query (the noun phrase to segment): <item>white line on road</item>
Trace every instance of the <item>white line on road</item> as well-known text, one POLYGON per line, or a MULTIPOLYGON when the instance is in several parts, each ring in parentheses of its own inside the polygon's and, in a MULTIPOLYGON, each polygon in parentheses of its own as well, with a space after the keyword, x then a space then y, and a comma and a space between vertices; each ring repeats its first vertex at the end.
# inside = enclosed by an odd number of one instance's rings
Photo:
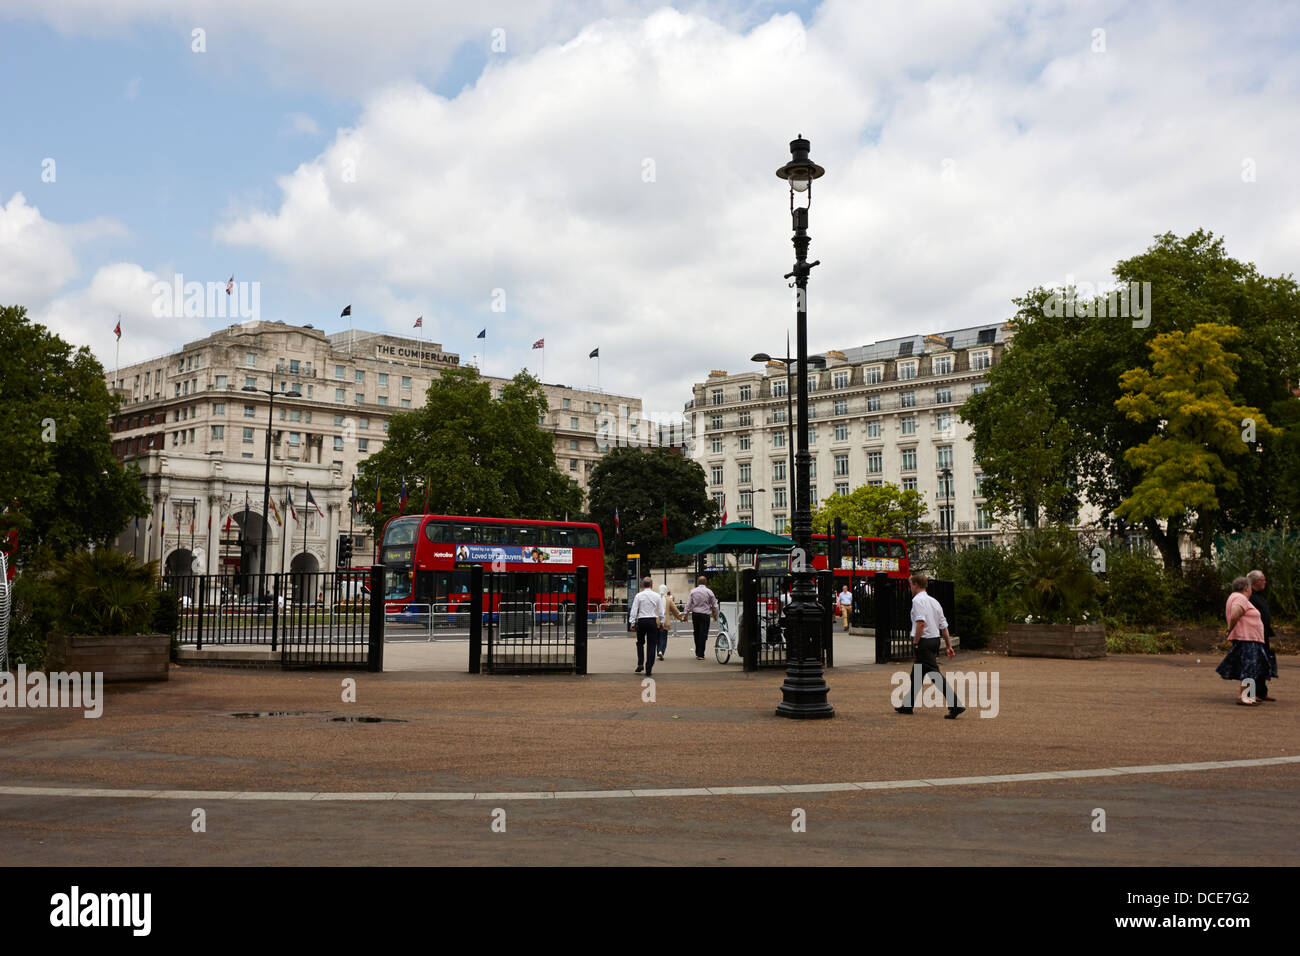
POLYGON ((976 786, 1007 783, 1072 780, 1081 778, 1192 772, 1283 765, 1300 763, 1300 755, 1238 760, 974 776, 901 780, 754 786, 717 786, 705 788, 662 788, 654 789, 493 792, 413 792, 209 791, 165 789, 125 789, 0 786, 0 796, 47 797, 147 798, 168 800, 337 801, 370 802, 396 800, 431 801, 506 801, 564 799, 624 799, 630 797, 702 797, 736 795, 768 795, 863 790, 926 788, 941 786, 976 786))

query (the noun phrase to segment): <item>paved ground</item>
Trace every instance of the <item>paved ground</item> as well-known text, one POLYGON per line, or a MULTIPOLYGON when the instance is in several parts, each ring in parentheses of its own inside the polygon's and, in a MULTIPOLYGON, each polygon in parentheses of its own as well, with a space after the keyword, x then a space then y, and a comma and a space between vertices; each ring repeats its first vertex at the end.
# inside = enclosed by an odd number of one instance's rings
MULTIPOLYGON (((944 721, 938 708, 899 717, 890 708, 892 668, 860 663, 829 672, 835 720, 803 723, 774 718, 782 673, 748 674, 670 650, 650 704, 633 673, 524 678, 409 672, 352 675, 175 668, 168 683, 114 688, 98 721, 65 711, 0 710, 0 783, 19 786, 298 792, 383 792, 383 799, 350 802, 47 796, 0 793, 0 859, 9 864, 765 863, 1078 864, 1296 865, 1300 860, 1300 764, 946 786, 921 780, 1300 755, 1300 705, 1287 692, 1300 672, 1284 657, 1279 703, 1235 707, 1233 687, 1214 676, 1212 657, 1117 657, 1085 663, 959 654, 951 668, 999 673, 999 716, 944 721), (913 780, 907 788, 803 793, 533 800, 394 801, 392 792, 506 792, 813 784, 913 780), (338 723, 330 716, 380 716, 405 722, 338 723), (357 704, 340 701, 344 676, 357 680, 357 704), (234 718, 232 712, 300 711, 294 716, 234 718), (190 831, 195 807, 206 812, 207 833, 190 831), (806 833, 790 829, 796 808, 806 813, 806 833), (1096 808, 1106 811, 1106 833, 1091 829, 1096 808), (505 811, 506 833, 492 832, 492 813, 505 811)), ((611 640, 609 654, 632 654, 630 642, 611 640)))

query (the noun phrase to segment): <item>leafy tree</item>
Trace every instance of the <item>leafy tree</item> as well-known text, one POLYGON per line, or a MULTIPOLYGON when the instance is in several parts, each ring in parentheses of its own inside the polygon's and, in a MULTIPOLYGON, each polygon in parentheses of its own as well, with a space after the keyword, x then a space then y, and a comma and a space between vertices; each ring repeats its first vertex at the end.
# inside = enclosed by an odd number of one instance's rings
POLYGON ((923 530, 923 519, 927 511, 927 506, 919 493, 913 490, 903 490, 894 484, 886 483, 879 486, 861 486, 847 495, 835 495, 825 500, 812 516, 813 533, 821 532, 838 517, 844 521, 848 534, 869 537, 899 538, 907 542, 909 554, 916 554, 916 534, 923 530))
POLYGON ((581 517, 582 490, 557 468, 553 435, 539 426, 548 404, 537 380, 523 371, 504 387, 499 398, 493 396, 490 384, 480 378, 475 368, 448 369, 431 382, 423 407, 394 414, 389 421, 389 436, 383 448, 359 464, 357 483, 360 513, 377 527, 400 513, 399 490, 404 479, 408 493, 407 512, 420 513, 427 487, 430 513, 558 520, 581 517), (372 495, 377 480, 380 484, 382 512, 377 516, 372 495))
POLYGON ((1174 331, 1157 336, 1149 345, 1153 369, 1137 368, 1125 372, 1119 380, 1124 392, 1115 405, 1134 422, 1158 422, 1160 431, 1142 444, 1125 451, 1124 460, 1142 476, 1132 492, 1115 510, 1122 517, 1137 521, 1152 518, 1164 520, 1170 530, 1181 529, 1194 513, 1203 557, 1209 560, 1215 526, 1221 519, 1221 492, 1237 489, 1239 481, 1228 459, 1251 455, 1253 439, 1274 438, 1280 434, 1256 408, 1235 403, 1230 395, 1236 385, 1238 357, 1223 347, 1239 339, 1240 329, 1205 322, 1186 332, 1174 331))
POLYGON ((16 529, 18 560, 29 566, 41 565, 90 544, 107 545, 133 518, 147 514, 147 504, 136 468, 124 469, 112 453, 109 422, 121 402, 108 391, 103 369, 85 346, 76 349, 43 327, 29 321, 23 306, 0 307, 0 404, 6 419, 0 435, 0 503, 10 508, 0 519, 0 537, 16 529))
POLYGON ((617 447, 604 456, 593 470, 589 488, 591 519, 601 526, 607 555, 615 556, 618 549, 633 550, 641 554, 643 567, 674 567, 691 560, 672 551, 675 543, 705 531, 716 523, 718 516, 716 505, 708 496, 703 468, 695 461, 666 448, 617 447), (618 545, 613 512, 617 506, 623 545, 618 545), (668 536, 662 532, 665 510, 667 515, 668 536))
MULTIPOLYGON (((1056 522, 1070 517, 1075 497, 1100 509, 1105 526, 1116 530, 1124 519, 1111 517, 1142 480, 1144 473, 1124 456, 1159 433, 1158 420, 1133 421, 1114 404, 1121 396, 1120 376, 1131 369, 1150 366, 1149 344, 1157 335, 1210 323, 1236 326, 1244 335, 1237 381, 1230 395, 1232 402, 1264 410, 1284 434, 1262 444, 1263 453, 1237 464, 1237 488, 1220 490, 1221 528, 1279 526, 1300 516, 1300 406, 1288 385, 1300 380, 1300 288, 1290 276, 1268 277, 1226 255, 1222 240, 1201 229, 1185 237, 1162 234, 1144 253, 1116 264, 1113 275, 1120 283, 1151 283, 1147 318, 1098 312, 1099 296, 1081 294, 1075 317, 1051 313, 1051 291, 1037 287, 1015 302, 1019 309, 1009 323, 1012 343, 988 376, 989 389, 965 402, 961 416, 971 425, 976 457, 985 476, 985 486, 1001 513, 1039 506, 1040 516, 1056 522)), ((1152 516, 1140 520, 1144 535, 1160 549, 1167 569, 1180 568, 1179 538, 1182 530, 1152 516)))

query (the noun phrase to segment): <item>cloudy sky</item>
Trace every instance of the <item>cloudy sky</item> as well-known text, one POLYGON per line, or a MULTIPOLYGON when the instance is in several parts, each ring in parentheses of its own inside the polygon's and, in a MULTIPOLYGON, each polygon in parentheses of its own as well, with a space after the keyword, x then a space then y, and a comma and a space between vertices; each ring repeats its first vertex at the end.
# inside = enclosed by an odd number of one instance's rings
POLYGON ((1300 263, 1300 55, 1300 9, 1293 3, 840 2, 803 3, 702 1, 671 6, 627 0, 516 0, 470 4, 401 0, 4 0, 0 15, 0 303, 17 303, 72 342, 88 344, 111 369, 117 316, 122 315, 121 363, 166 353, 230 320, 154 316, 155 281, 259 282, 261 318, 341 329, 340 308, 351 302, 356 327, 408 332, 422 314, 427 338, 472 361, 487 327, 486 371, 498 375, 541 364, 532 342, 544 337, 547 381, 594 386, 599 346, 603 387, 645 398, 647 411, 677 411, 709 369, 743 370, 754 351, 778 351, 793 320, 787 192, 774 173, 801 132, 827 174, 814 188, 810 344, 818 350, 1005 319, 1011 298, 1038 284, 1106 280, 1115 261, 1144 250, 1154 234, 1207 228, 1225 237, 1230 253, 1277 275, 1300 263))

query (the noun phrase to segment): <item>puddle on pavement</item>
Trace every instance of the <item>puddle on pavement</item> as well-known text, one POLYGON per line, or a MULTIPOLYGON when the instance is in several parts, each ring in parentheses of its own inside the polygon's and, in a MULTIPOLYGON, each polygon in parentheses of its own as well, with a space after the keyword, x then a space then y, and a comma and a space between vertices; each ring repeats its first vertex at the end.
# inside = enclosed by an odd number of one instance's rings
POLYGON ((303 711, 268 711, 264 712, 238 712, 229 714, 230 717, 243 719, 281 717, 288 717, 309 716, 313 712, 303 711))
POLYGON ((403 719, 376 717, 372 716, 335 716, 328 719, 332 722, 351 722, 366 723, 389 722, 408 722, 403 719))

